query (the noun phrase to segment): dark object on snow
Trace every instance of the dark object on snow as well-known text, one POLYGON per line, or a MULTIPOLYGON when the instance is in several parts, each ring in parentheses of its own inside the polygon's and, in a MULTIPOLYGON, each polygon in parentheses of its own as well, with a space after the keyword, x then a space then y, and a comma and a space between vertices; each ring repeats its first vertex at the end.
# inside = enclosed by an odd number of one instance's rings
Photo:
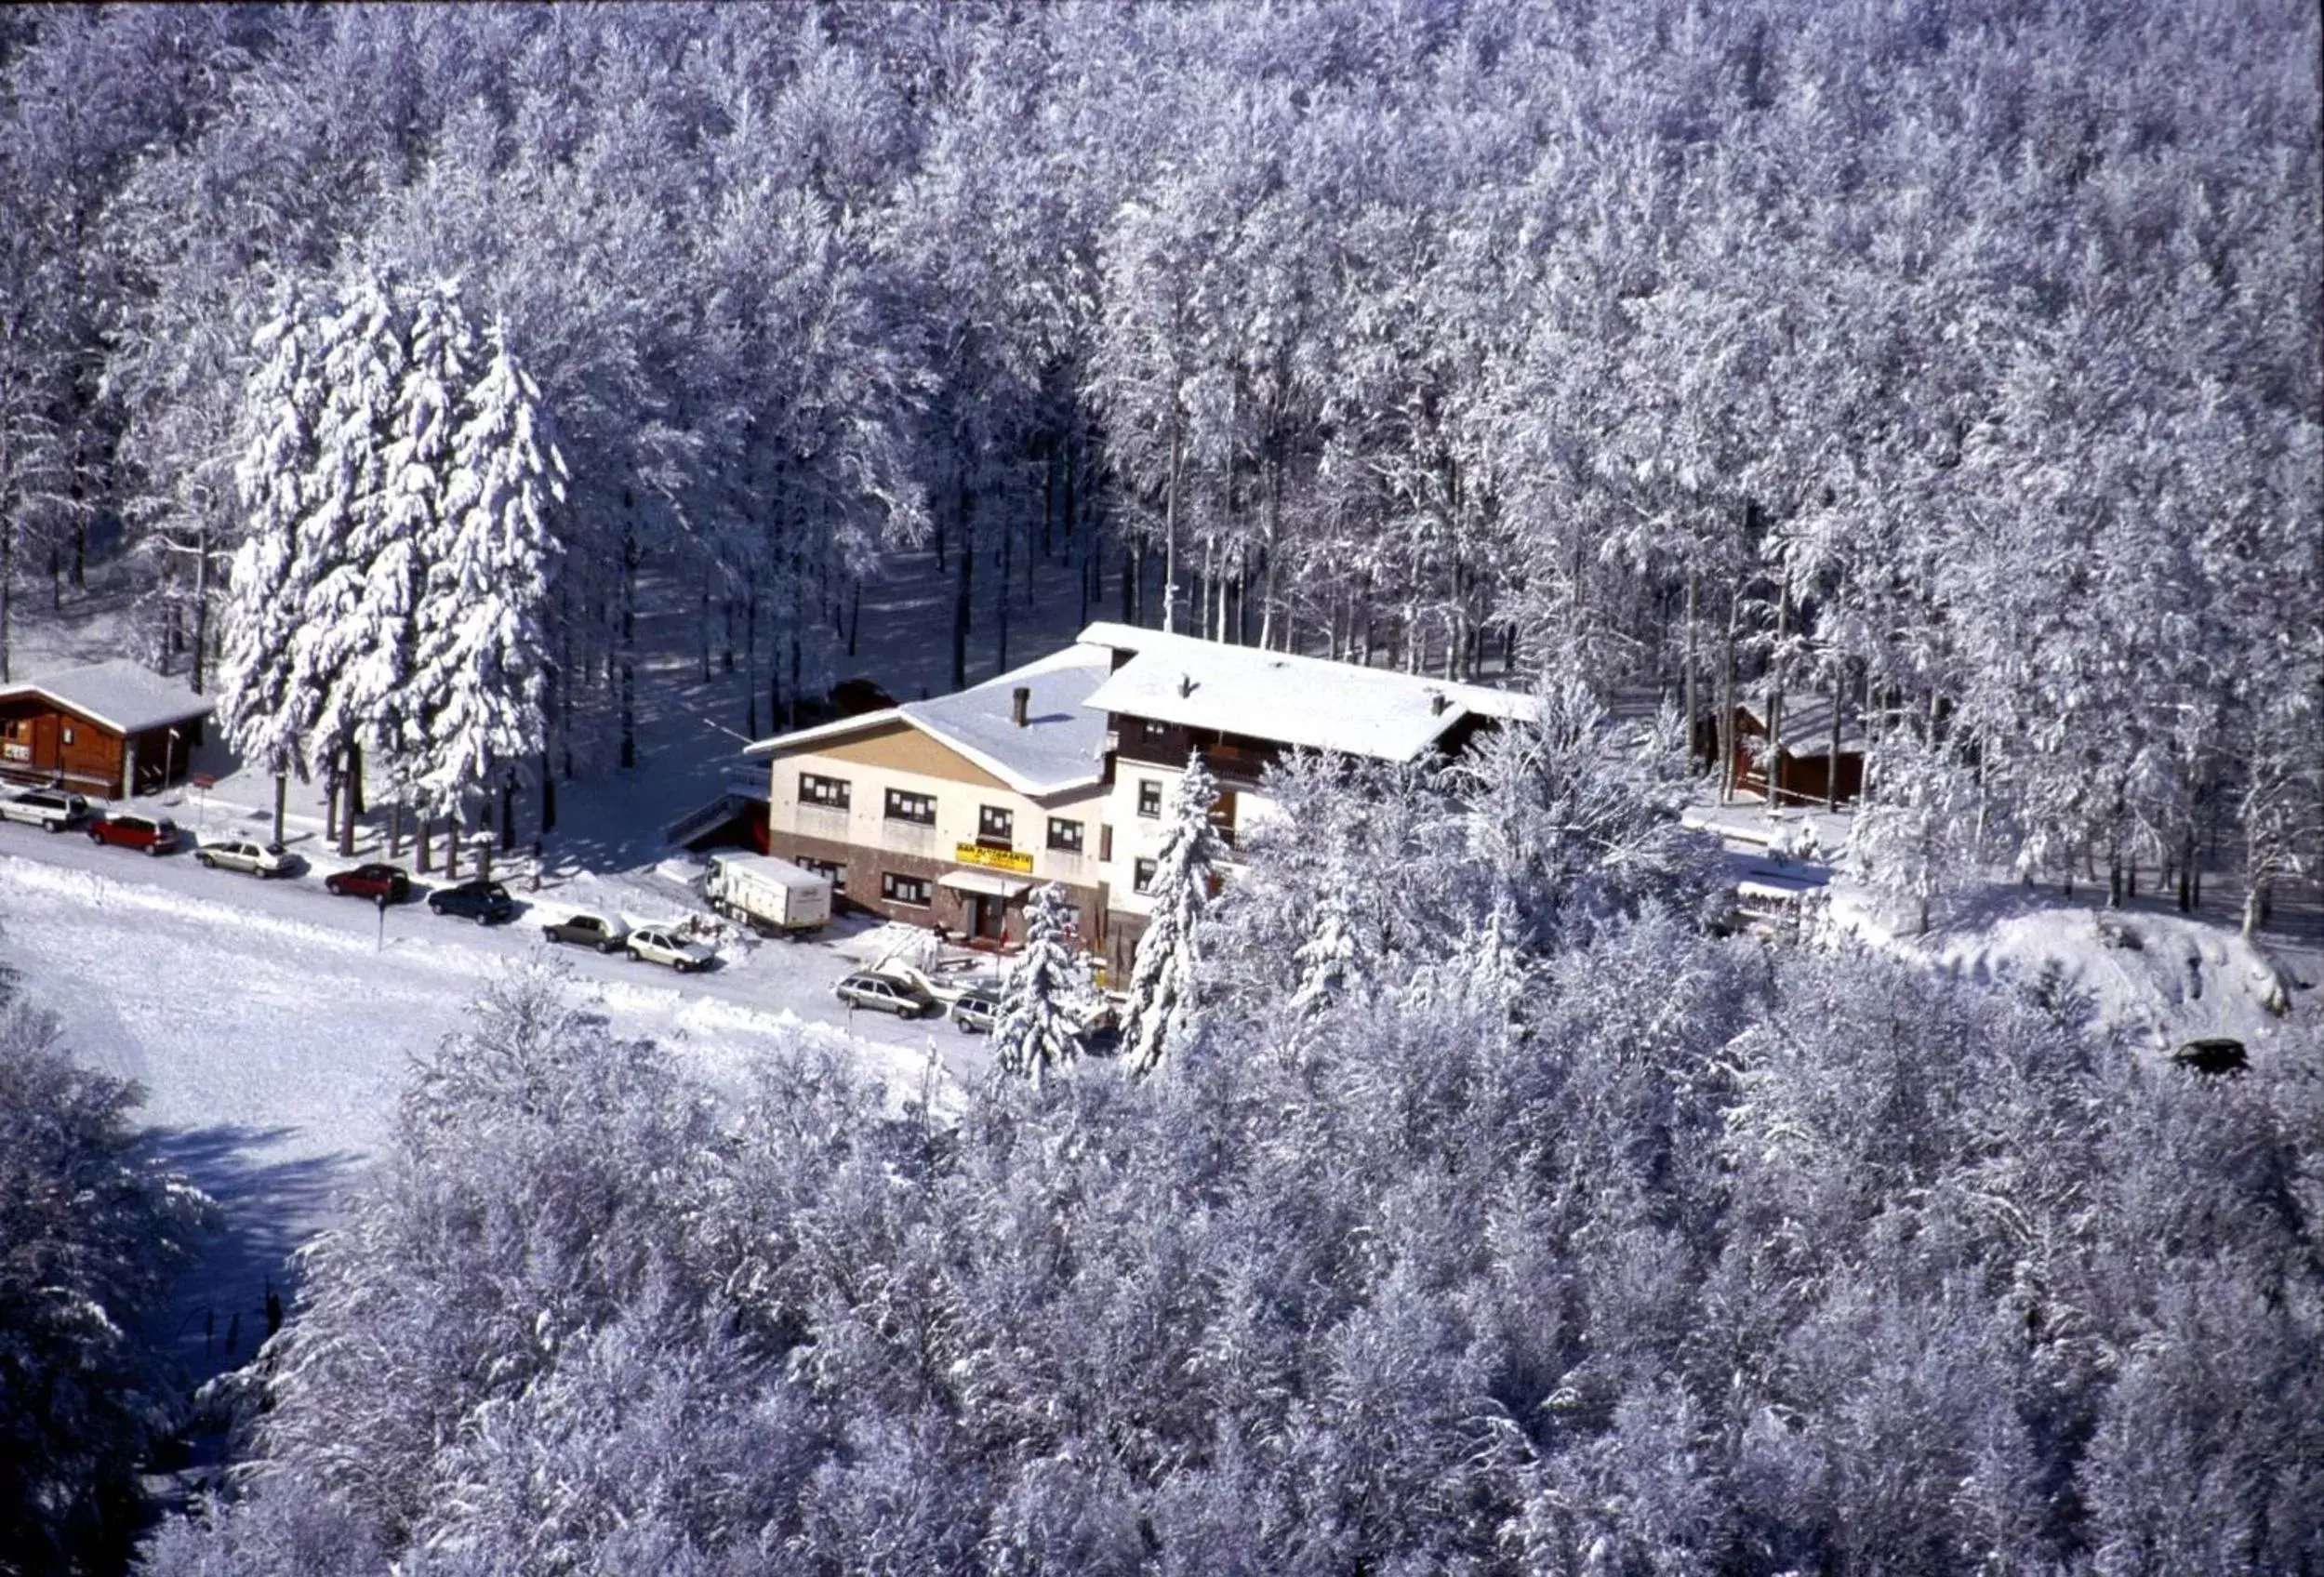
POLYGON ((2173 1054, 2171 1060, 2178 1065, 2203 1075, 2217 1076, 2241 1074, 2249 1066, 2245 1045, 2239 1040, 2229 1038, 2206 1038, 2187 1041, 2173 1054))
POLYGON ((267 1333, 270 1338, 280 1331, 283 1320, 283 1305, 278 1293, 269 1283, 265 1298, 265 1314, 267 1333))

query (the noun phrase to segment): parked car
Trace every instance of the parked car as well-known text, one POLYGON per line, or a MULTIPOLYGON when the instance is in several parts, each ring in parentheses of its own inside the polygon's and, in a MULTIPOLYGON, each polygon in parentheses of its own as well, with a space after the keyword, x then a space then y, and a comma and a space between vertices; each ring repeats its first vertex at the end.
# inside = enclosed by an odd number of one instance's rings
POLYGON ((0 818, 40 826, 49 832, 61 832, 89 817, 90 809, 87 801, 80 795, 54 788, 31 788, 0 799, 0 818))
POLYGON ((893 961, 877 965, 871 972, 903 983, 925 994, 941 1008, 948 1008, 966 994, 996 995, 998 979, 991 972, 989 961, 982 957, 940 961, 925 970, 893 961))
POLYGON ((601 953, 610 954, 622 948, 629 934, 629 928, 619 921, 587 913, 576 913, 562 921, 543 925, 543 934, 548 941, 591 947, 601 953))
POLYGON ((499 883, 477 880, 432 892, 426 901, 431 913, 474 920, 479 925, 503 922, 514 918, 518 911, 518 905, 499 883))
POLYGON ((990 1033, 994 1027, 1002 1007, 997 998, 981 991, 972 991, 962 995, 952 1002, 950 1016, 962 1034, 990 1033))
POLYGON ((204 843, 197 849, 195 857, 205 868, 228 869, 267 878, 295 874, 301 865, 299 857, 287 852, 280 843, 262 844, 250 841, 222 841, 216 843, 204 843))
POLYGON ((108 813, 88 823, 88 835, 93 842, 114 846, 140 850, 150 855, 158 855, 174 851, 179 846, 181 835, 175 823, 168 818, 122 813, 108 813))
POLYGON ((698 972, 710 968, 715 961, 715 954, 711 949, 684 937, 668 927, 645 927, 629 932, 624 945, 631 959, 664 964, 682 972, 698 972))
POLYGON ((383 863, 369 863, 343 871, 336 872, 325 878, 325 886, 333 895, 360 896, 377 901, 402 902, 410 897, 411 886, 409 875, 400 868, 383 863))
POLYGON ((878 973, 861 972, 844 976, 834 988, 836 996, 853 1007, 893 1013, 903 1018, 935 1016, 943 1013, 943 1005, 919 986, 878 973))

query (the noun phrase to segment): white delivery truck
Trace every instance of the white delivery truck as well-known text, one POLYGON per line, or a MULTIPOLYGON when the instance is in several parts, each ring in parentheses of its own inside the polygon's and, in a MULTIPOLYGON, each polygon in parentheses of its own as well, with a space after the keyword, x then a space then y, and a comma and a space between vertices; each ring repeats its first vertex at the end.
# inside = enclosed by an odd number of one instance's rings
POLYGON ((830 919, 832 892, 830 880, 778 857, 744 852, 712 853, 705 891, 711 907, 719 912, 764 934, 786 934, 795 938, 823 927, 830 919))

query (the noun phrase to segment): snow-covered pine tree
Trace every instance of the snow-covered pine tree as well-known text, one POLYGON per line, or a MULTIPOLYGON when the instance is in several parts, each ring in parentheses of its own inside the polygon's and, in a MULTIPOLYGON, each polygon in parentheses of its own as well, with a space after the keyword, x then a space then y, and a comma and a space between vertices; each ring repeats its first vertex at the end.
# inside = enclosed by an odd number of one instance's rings
POLYGON ((1293 954, 1297 985, 1288 1006, 1301 1016, 1313 1016, 1335 1002, 1358 976, 1357 948, 1344 890, 1335 889, 1323 894, 1316 906, 1314 929, 1293 954))
MULTIPOLYGON (((299 550, 317 569, 305 584, 293 684, 313 696, 317 715, 301 746, 305 769, 337 782, 355 748, 367 737, 379 709, 409 673, 408 609, 374 583, 375 563, 386 582, 394 582, 405 557, 395 550, 389 521, 390 448, 409 354, 388 283, 367 271, 353 281, 341 308, 324 325, 325 394, 318 424, 318 465, 300 530, 299 550)), ((343 843, 350 817, 340 816, 343 843)))
POLYGON ((357 686, 376 697, 370 734, 402 800, 407 802, 425 759, 431 724, 457 679, 424 663, 420 637, 423 606, 445 563, 454 558, 456 469, 455 441, 462 400, 474 378, 475 335, 461 308, 456 283, 441 282, 415 294, 410 319, 410 357, 397 392, 392 436, 386 454, 388 499, 381 554, 370 564, 365 594, 377 608, 381 644, 364 658, 377 667, 357 686))
POLYGON ((1006 1075, 1029 1078, 1038 1086, 1048 1071, 1075 1060, 1081 1050, 1081 1026, 1072 1005, 1091 991, 1089 974, 1067 939, 1071 911, 1061 887, 1052 883, 1036 890, 1028 904, 1025 948, 1004 979, 993 1037, 996 1069, 1006 1075))
POLYGON ((567 471, 538 390, 508 346, 505 325, 497 321, 488 332, 488 360, 481 379, 468 391, 452 444, 452 477, 445 501, 450 530, 431 570, 419 612, 418 666, 430 691, 425 762, 418 778, 432 808, 458 817, 468 799, 493 785, 496 775, 542 751, 546 742, 545 682, 548 661, 544 618, 558 547, 550 521, 564 499, 567 471))
POLYGON ((1224 851, 1210 815, 1219 790, 1198 752, 1194 752, 1170 800, 1151 891, 1151 919, 1138 945, 1122 1040, 1133 1073, 1152 1073, 1170 1046, 1181 1040, 1190 1020, 1201 965, 1200 943, 1213 882, 1224 851))
POLYGON ((253 340, 259 362, 246 384, 239 415, 240 446, 234 479, 247 534, 233 561, 225 613, 219 680, 219 715, 227 738, 243 756, 273 771, 278 782, 274 841, 284 837, 282 796, 286 775, 299 764, 301 747, 314 722, 317 693, 298 681, 297 643, 317 561, 302 550, 301 522, 313 500, 323 388, 319 335, 301 293, 287 283, 280 291, 273 313, 253 340))

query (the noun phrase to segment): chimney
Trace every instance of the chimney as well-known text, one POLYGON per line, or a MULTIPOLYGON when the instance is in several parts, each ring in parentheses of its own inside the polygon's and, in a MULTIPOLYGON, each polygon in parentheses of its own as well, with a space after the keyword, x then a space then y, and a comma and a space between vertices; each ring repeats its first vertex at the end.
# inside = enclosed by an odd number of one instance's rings
POLYGON ((1195 687, 1195 683, 1190 675, 1182 674, 1178 685, 1178 695, 1182 699, 1190 696, 1195 687))
POLYGON ((1013 709, 1013 719, 1016 726, 1022 728, 1028 726, 1028 715, 1030 695, 1029 686, 1017 686, 1012 690, 1013 709))
POLYGON ((1431 715, 1440 715, 1451 706, 1450 697, 1441 692, 1433 692, 1431 696, 1431 715))

